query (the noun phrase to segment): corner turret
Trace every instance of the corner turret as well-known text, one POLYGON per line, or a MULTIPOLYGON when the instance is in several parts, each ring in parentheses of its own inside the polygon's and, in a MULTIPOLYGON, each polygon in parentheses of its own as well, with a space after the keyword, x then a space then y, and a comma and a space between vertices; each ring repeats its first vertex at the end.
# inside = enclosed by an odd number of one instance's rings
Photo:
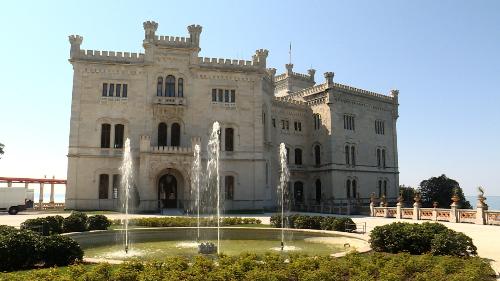
POLYGON ((285 65, 286 69, 286 73, 289 77, 290 76, 293 74, 293 67, 294 65, 290 63, 291 64, 287 64, 285 65))
POLYGON ((268 56, 268 50, 264 49, 258 49, 260 50, 256 50, 255 55, 252 56, 254 66, 255 65, 257 65, 263 68, 266 68, 266 60, 268 56))
POLYGON ((80 52, 81 49, 80 49, 83 39, 83 37, 79 35, 70 35, 69 37, 69 41, 71 45, 70 54, 70 58, 74 58, 78 56, 80 52))
POLYGON ((193 25, 188 26, 187 28, 190 35, 190 40, 192 44, 199 48, 200 39, 200 35, 202 31, 202 26, 193 24, 193 25))
POLYGON ((145 41, 153 41, 155 38, 155 33, 158 27, 158 23, 157 23, 154 21, 147 21, 143 23, 143 27, 145 31, 145 41))
POLYGON ((310 69, 307 71, 309 75, 310 79, 310 80, 314 82, 315 80, 315 78, 314 78, 316 70, 311 68, 312 69, 310 69))
POLYGON ((325 81, 328 88, 332 87, 333 85, 334 72, 325 72, 324 75, 326 81, 325 81))

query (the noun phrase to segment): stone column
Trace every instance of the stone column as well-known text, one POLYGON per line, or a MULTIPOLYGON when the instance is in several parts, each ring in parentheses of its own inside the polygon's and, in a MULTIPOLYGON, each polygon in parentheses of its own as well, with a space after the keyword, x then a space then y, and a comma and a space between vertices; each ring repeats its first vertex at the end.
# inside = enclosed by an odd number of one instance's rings
MULTIPOLYGON (((50 203, 52 206, 55 202, 54 197, 54 184, 52 181, 51 185, 50 194, 50 203)), ((53 176, 52 178, 54 181, 55 177, 55 176, 53 176)))
POLYGON ((44 183, 40 183, 40 187, 39 200, 39 209, 42 210, 43 210, 43 199, 44 187, 44 183))
POLYGON ((459 198, 456 194, 451 198, 453 202, 452 203, 450 206, 450 222, 458 222, 458 215, 457 211, 459 200, 459 198))
POLYGON ((413 211, 413 215, 412 219, 415 220, 419 220, 420 218, 420 206, 421 208, 420 199, 420 195, 421 194, 417 193, 414 198, 413 211))
POLYGON ((402 219, 402 212, 403 198, 401 194, 400 195, 397 200, 398 200, 398 203, 396 205, 396 219, 402 219))
POLYGON ((489 209, 488 208, 487 204, 484 201, 486 200, 486 196, 485 198, 482 193, 478 196, 478 200, 476 210, 476 224, 486 224, 486 217, 485 210, 489 209))

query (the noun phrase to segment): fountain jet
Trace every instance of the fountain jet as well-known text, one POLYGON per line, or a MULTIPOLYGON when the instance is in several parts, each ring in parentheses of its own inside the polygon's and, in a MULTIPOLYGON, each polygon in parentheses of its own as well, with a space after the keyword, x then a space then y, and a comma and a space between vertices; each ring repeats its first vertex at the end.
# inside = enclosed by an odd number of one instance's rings
POLYGON ((279 150, 281 170, 280 175, 280 183, 278 187, 278 193, 282 196, 278 197, 279 203, 281 207, 281 250, 283 251, 285 246, 284 245, 284 233, 285 227, 284 223, 285 219, 284 217, 285 207, 286 202, 285 201, 286 196, 285 195, 289 178, 289 172, 287 164, 287 152, 285 144, 281 142, 280 147, 280 152, 279 150))
POLYGON ((125 212, 125 218, 121 220, 124 227, 125 236, 124 241, 124 250, 126 254, 128 254, 129 248, 129 235, 128 231, 129 221, 129 208, 130 190, 133 183, 133 166, 132 157, 130 149, 130 140, 128 137, 125 142, 122 164, 120 169, 122 176, 121 183, 121 187, 124 200, 123 203, 123 209, 125 212))

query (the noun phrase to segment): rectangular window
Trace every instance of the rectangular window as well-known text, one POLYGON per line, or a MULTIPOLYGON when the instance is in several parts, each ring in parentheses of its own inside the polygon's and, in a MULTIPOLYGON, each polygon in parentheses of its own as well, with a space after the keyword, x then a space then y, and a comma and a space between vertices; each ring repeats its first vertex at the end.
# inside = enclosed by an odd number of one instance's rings
POLYGON ((301 122, 298 122, 298 131, 301 131, 301 122))
POLYGON ((223 91, 222 89, 218 89, 218 102, 223 102, 223 91))
POLYGON ((289 130, 289 122, 287 119, 285 122, 286 126, 286 130, 289 130))
POLYGON ((344 115, 344 129, 349 130, 355 130, 355 120, 354 116, 350 115, 344 115))
POLYGON ((235 90, 231 90, 231 102, 234 103, 235 103, 235 90))
POLYGON ((116 97, 120 97, 121 93, 121 84, 116 84, 116 97))
POLYGON ((384 135, 385 133, 385 126, 384 121, 380 120, 376 120, 375 123, 375 130, 376 134, 384 135))
POLYGON ((281 120, 281 126, 284 131, 285 128, 285 120, 281 120))
POLYGON ((276 125, 276 119, 274 118, 272 118, 272 125, 275 129, 276 125))
POLYGON ((109 186, 109 175, 107 174, 100 174, 99 179, 99 195, 98 193, 99 199, 108 199, 109 191, 108 192, 109 186))
POLYGON ((229 97, 230 97, 229 94, 229 90, 225 90, 224 93, 224 100, 226 103, 230 102, 229 97))
POLYGON ((294 130, 297 131, 298 129, 298 124, 295 120, 294 125, 294 130))
POLYGON ((122 87, 122 97, 126 98, 127 96, 127 84, 123 84, 122 87))
POLYGON ((114 174, 112 180, 113 178, 112 187, 112 198, 114 199, 118 199, 119 197, 119 189, 121 182, 121 175, 119 174, 114 174))
POLYGON ((106 97, 107 95, 108 89, 108 85, 107 83, 103 83, 102 94, 103 97, 106 97))
POLYGON ((212 102, 217 102, 217 89, 212 89, 212 102))
POLYGON ((226 128, 224 134, 225 132, 225 151, 234 151, 234 129, 232 128, 226 128))
POLYGON ((232 176, 226 176, 225 179, 225 199, 228 200, 233 200, 234 198, 234 177, 232 176))
POLYGON ((114 84, 110 83, 109 86, 108 92, 108 96, 111 97, 114 95, 114 84))

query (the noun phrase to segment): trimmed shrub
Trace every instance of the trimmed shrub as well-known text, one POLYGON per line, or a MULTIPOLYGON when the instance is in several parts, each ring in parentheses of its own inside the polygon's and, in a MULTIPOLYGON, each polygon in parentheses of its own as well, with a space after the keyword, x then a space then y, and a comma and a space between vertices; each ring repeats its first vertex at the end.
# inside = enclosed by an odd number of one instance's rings
POLYGON ((64 232, 82 232, 87 230, 87 220, 88 218, 86 214, 81 212, 75 211, 73 211, 68 217, 64 218, 63 224, 63 228, 64 232))
POLYGON ((5 271, 19 269, 30 268, 40 261, 40 235, 32 231, 26 230, 9 231, 0 236, 0 271, 5 271))
POLYGON ((0 225, 0 235, 4 235, 15 232, 19 231, 14 227, 5 225, 0 225))
MULTIPOLYGON (((129 220, 129 225, 151 227, 182 227, 197 226, 197 219, 188 217, 155 217, 153 218, 138 218, 129 220)), ((261 224, 261 220, 253 218, 226 217, 221 220, 221 225, 226 226, 236 225, 255 224, 261 224)), ((217 226, 217 221, 213 219, 202 218, 200 221, 200 226, 217 226)), ((118 225, 121 224, 121 220, 114 220, 113 223, 118 225)))
POLYGON ((43 261, 45 266, 62 266, 72 264, 77 261, 82 260, 83 256, 83 252, 78 243, 74 240, 68 237, 59 235, 52 235, 41 238, 41 242, 42 242, 40 255, 43 261))
POLYGON ((431 243, 431 253, 434 255, 440 255, 463 256, 468 257, 477 255, 477 248, 473 243, 471 238, 461 232, 457 232, 449 229, 447 229, 440 233, 435 235, 431 243))
POLYGON ((27 229, 41 233, 42 235, 46 235, 59 234, 63 232, 63 224, 64 218, 58 215, 56 216, 51 216, 40 218, 29 219, 25 221, 21 224, 21 229, 27 229))
POLYGON ((90 216, 87 221, 88 223, 88 230, 107 230, 110 225, 111 227, 112 222, 106 216, 102 215, 93 215, 95 216, 90 216))
MULTIPOLYGON (((298 215, 292 215, 285 218, 285 225, 291 228, 304 229, 315 229, 340 231, 345 232, 346 230, 346 224, 350 224, 351 231, 356 230, 356 226, 351 218, 345 217, 335 217, 327 216, 329 217, 298 215)), ((281 215, 275 215, 270 218, 270 222, 272 227, 281 228, 281 215)))
POLYGON ((386 225, 375 227, 370 234, 370 243, 373 251, 393 253, 406 252, 416 255, 427 253, 451 255, 457 254, 460 256, 476 255, 476 249, 472 242, 471 238, 465 235, 456 236, 454 231, 439 223, 431 223, 427 222, 422 224, 413 224, 400 222, 397 222, 386 225), (450 249, 445 249, 444 244, 448 245, 452 245, 458 249, 457 251, 450 249), (434 244, 435 250, 431 249, 434 244), (435 241, 436 237, 440 240, 435 241), (465 254, 466 252, 471 254, 465 254))

